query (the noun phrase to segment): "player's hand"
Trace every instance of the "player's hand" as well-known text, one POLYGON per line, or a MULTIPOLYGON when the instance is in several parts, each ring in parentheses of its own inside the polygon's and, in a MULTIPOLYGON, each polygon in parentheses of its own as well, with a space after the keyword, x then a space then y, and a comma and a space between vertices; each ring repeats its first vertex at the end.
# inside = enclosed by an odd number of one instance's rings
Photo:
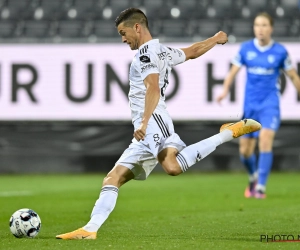
POLYGON ((220 104, 223 99, 228 95, 226 94, 228 93, 224 92, 222 94, 217 97, 216 101, 220 104))
POLYGON ((144 140, 146 135, 146 132, 147 124, 141 123, 140 127, 135 131, 134 132, 133 137, 134 135, 134 137, 137 141, 144 140))
POLYGON ((222 45, 226 43, 228 40, 227 34, 225 32, 221 31, 220 31, 213 36, 216 37, 217 39, 217 44, 222 44, 222 45))

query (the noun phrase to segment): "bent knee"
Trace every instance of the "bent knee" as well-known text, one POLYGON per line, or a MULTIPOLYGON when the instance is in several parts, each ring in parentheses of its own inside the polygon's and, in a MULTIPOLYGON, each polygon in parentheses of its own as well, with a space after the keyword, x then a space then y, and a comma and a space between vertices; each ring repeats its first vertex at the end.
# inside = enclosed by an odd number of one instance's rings
POLYGON ((108 185, 112 185, 118 187, 119 187, 124 183, 124 178, 115 173, 110 173, 112 172, 108 173, 106 177, 104 177, 102 186, 108 185))
POLYGON ((239 150, 240 155, 241 155, 246 158, 250 157, 254 152, 254 146, 252 145, 240 145, 239 150))
POLYGON ((182 171, 180 167, 178 166, 180 165, 175 165, 175 164, 173 165, 169 164, 171 165, 167 165, 163 166, 163 168, 168 175, 172 176, 176 176, 182 173, 182 171))
POLYGON ((112 176, 108 174, 105 178, 104 176, 103 182, 103 186, 108 185, 114 185, 114 184, 119 182, 117 178, 115 178, 112 176))
POLYGON ((240 155, 244 157, 244 158, 248 158, 254 153, 250 150, 240 150, 240 155))
POLYGON ((103 182, 103 186, 106 185, 113 185, 119 188, 121 186, 130 180, 134 178, 134 176, 133 172, 129 169, 123 166, 119 165, 117 165, 110 171, 104 179, 103 182))
POLYGON ((265 152, 271 151, 273 147, 273 138, 262 138, 264 139, 260 139, 259 144, 259 150, 265 152))

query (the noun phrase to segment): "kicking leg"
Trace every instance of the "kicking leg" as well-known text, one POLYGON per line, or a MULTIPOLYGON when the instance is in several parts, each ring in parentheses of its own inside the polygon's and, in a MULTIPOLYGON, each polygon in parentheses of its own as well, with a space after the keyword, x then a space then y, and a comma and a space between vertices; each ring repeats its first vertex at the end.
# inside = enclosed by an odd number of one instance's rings
POLYGON ((96 235, 98 230, 106 220, 114 208, 117 200, 118 195, 118 191, 121 186, 130 180, 134 178, 134 174, 127 168, 121 165, 117 165, 112 169, 104 179, 102 187, 99 198, 96 202, 92 212, 90 221, 82 228, 79 229, 72 232, 56 236, 57 239, 96 239, 96 235))
POLYGON ((194 144, 191 145, 185 148, 179 153, 176 148, 168 147, 161 151, 158 155, 158 160, 167 174, 174 176, 178 175, 186 171, 193 165, 214 151, 216 147, 226 141, 233 139, 232 134, 229 130, 225 130, 218 134, 194 144))
POLYGON ((197 143, 191 145, 185 148, 179 153, 178 153, 177 149, 171 148, 167 148, 161 151, 158 156, 158 159, 163 168, 168 174, 173 175, 177 175, 188 170, 194 164, 204 158, 215 150, 217 146, 221 145, 221 144, 243 135, 249 133, 259 130, 262 126, 257 122, 250 119, 246 119, 236 123, 226 124, 222 126, 219 133, 207 139, 201 141, 197 143))

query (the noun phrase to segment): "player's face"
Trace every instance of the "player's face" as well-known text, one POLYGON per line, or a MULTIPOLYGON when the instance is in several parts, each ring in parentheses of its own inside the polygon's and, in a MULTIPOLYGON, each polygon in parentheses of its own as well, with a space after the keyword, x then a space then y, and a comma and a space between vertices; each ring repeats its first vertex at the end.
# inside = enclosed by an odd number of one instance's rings
POLYGON ((269 19, 263 16, 259 16, 255 18, 254 23, 254 32, 255 36, 258 40, 265 41, 269 41, 271 38, 271 36, 273 29, 270 23, 269 19))
POLYGON ((128 27, 123 24, 125 23, 120 23, 117 28, 118 29, 118 33, 120 34, 122 38, 122 42, 125 43, 126 43, 130 46, 131 50, 135 50, 139 48, 138 43, 138 39, 136 29, 135 31, 134 27, 128 27))

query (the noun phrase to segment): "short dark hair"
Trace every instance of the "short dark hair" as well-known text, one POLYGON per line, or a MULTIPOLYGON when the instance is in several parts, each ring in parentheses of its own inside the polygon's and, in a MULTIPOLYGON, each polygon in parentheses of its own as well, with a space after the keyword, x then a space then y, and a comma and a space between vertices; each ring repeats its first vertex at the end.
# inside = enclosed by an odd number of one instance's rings
POLYGON ((262 12, 258 13, 255 17, 255 20, 258 16, 259 18, 261 16, 267 18, 269 21, 271 26, 273 27, 274 25, 274 21, 270 14, 269 14, 266 12, 262 12))
POLYGON ((124 22, 124 25, 128 27, 133 27, 134 24, 137 23, 141 24, 149 30, 148 24, 148 20, 146 16, 140 9, 134 8, 128 8, 120 13, 120 15, 116 18, 115 23, 115 24, 117 28, 119 24, 124 22))

